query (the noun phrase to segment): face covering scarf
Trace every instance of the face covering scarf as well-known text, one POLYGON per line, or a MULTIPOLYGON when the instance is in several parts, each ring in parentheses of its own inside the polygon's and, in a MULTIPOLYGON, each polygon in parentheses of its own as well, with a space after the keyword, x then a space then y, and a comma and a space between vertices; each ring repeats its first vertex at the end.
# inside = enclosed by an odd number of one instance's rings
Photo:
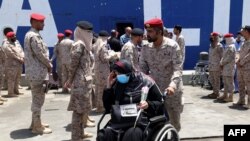
POLYGON ((92 43, 93 35, 92 31, 88 30, 84 30, 78 27, 77 26, 74 32, 74 40, 77 41, 79 40, 83 42, 84 43, 87 50, 90 51, 92 50, 92 43))

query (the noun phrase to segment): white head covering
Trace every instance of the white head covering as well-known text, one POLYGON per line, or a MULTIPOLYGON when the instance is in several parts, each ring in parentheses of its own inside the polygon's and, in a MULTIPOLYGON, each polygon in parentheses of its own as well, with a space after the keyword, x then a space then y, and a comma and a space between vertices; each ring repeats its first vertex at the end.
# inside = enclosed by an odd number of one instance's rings
POLYGON ((85 46, 88 51, 91 51, 92 47, 92 43, 93 35, 92 31, 88 30, 85 30, 78 27, 76 27, 76 29, 74 31, 74 38, 75 42, 79 41, 79 40, 83 42, 85 46))
POLYGON ((225 38, 226 44, 227 45, 235 44, 235 39, 232 37, 227 37, 229 38, 225 38))

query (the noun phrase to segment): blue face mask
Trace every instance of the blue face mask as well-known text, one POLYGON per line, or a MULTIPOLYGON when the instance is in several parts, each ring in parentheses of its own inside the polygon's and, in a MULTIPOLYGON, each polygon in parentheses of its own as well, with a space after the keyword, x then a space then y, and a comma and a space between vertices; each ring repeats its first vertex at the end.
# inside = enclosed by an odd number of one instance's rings
POLYGON ((130 77, 125 74, 119 74, 121 75, 117 75, 117 81, 120 83, 124 84, 128 83, 129 79, 129 78, 130 77))

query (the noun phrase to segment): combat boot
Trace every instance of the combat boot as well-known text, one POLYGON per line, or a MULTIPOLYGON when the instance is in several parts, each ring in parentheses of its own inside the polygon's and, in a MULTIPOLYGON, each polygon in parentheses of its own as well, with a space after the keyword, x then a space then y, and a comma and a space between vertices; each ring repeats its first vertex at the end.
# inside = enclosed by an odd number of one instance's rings
POLYGON ((223 100, 226 102, 233 102, 233 93, 232 93, 229 95, 230 96, 223 100))
POLYGON ((223 94, 223 95, 217 98, 217 100, 224 100, 228 98, 228 97, 226 93, 223 94))
POLYGON ((84 127, 95 127, 95 124, 88 120, 88 116, 89 115, 85 114, 82 119, 82 120, 84 127))
POLYGON ((69 93, 69 89, 67 88, 63 88, 62 93, 70 94, 69 93))
POLYGON ((42 127, 37 127, 33 129, 32 128, 32 133, 35 134, 48 134, 52 133, 52 130, 50 128, 42 127))
POLYGON ((7 97, 11 98, 12 97, 17 97, 19 96, 13 93, 8 93, 7 97))
MULTIPOLYGON (((32 130, 34 125, 33 119, 29 128, 29 130, 32 130)), ((49 128, 49 124, 43 123, 42 122, 42 126, 46 128, 49 128)))
POLYGON ((8 100, 0 96, 0 101, 4 102, 8 101, 8 100))
POLYGON ((95 123, 95 121, 96 120, 92 119, 89 115, 87 120, 91 121, 89 122, 95 123))
POLYGON ((85 139, 85 138, 89 138, 93 137, 93 134, 91 133, 87 133, 89 132, 84 131, 82 138, 85 139))
POLYGON ((207 96, 212 99, 216 99, 219 95, 220 94, 213 93, 208 95, 207 96))
POLYGON ((250 109, 250 95, 248 95, 248 102, 246 106, 247 109, 250 109))
POLYGON ((52 130, 49 128, 44 127, 41 122, 41 117, 40 119, 41 115, 40 117, 40 112, 33 112, 32 115, 32 121, 33 121, 31 125, 33 126, 31 126, 32 130, 32 133, 37 134, 48 134, 52 133, 52 130))
POLYGON ((95 124, 89 120, 87 118, 87 121, 85 125, 85 127, 95 127, 95 124))
POLYGON ((36 120, 35 119, 33 125, 32 129, 32 133, 37 134, 48 134, 52 133, 52 130, 49 128, 45 128, 47 127, 42 126, 41 122, 40 122, 36 120))
POLYGON ((234 104, 239 105, 245 105, 245 99, 241 98, 239 98, 238 102, 234 104))

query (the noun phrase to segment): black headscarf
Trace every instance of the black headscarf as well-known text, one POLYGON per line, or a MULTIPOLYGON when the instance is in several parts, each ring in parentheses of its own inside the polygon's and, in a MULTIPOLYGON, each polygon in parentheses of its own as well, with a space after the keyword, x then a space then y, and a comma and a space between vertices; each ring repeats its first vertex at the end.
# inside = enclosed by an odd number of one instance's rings
POLYGON ((117 80, 114 86, 114 91, 116 96, 116 100, 120 101, 123 97, 124 92, 126 87, 127 87, 128 84, 131 80, 132 79, 131 76, 133 72, 133 68, 131 63, 128 61, 124 59, 120 59, 122 60, 117 61, 113 66, 112 70, 115 71, 116 71, 121 74, 125 74, 130 75, 129 82, 125 84, 119 83, 117 80))
POLYGON ((133 72, 134 70, 131 63, 128 61, 123 59, 121 60, 116 62, 113 66, 112 70, 114 70, 122 74, 128 74, 133 72))

